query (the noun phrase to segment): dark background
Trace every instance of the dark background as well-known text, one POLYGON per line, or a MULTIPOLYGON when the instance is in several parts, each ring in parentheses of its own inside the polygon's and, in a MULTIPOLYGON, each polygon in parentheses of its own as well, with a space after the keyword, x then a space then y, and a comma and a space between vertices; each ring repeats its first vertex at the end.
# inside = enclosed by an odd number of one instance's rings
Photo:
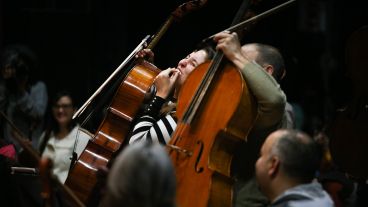
MULTIPOLYGON (((135 0, 1 0, 0 7, 0 50, 10 44, 19 43, 28 45, 38 56, 42 78, 46 82, 50 96, 60 89, 69 89, 75 93, 79 105, 83 104, 138 44, 146 35, 155 33, 175 9, 186 1, 172 0, 139 1, 135 0)), ((299 0, 296 4, 259 22, 249 29, 242 40, 243 43, 258 42, 270 44, 279 48, 286 59, 287 75, 282 84, 290 102, 295 105, 297 111, 302 110, 305 118, 298 121, 298 126, 308 131, 319 128, 332 117, 335 109, 344 105, 352 97, 350 82, 345 73, 344 50, 347 37, 356 29, 368 23, 368 12, 362 1, 344 0, 299 0)), ((191 12, 172 25, 154 49, 155 55, 155 64, 162 69, 173 66, 203 39, 228 27, 241 4, 241 0, 208 0, 207 4, 199 10, 191 12)), ((252 7, 254 13, 259 13, 285 1, 264 0, 252 7)))

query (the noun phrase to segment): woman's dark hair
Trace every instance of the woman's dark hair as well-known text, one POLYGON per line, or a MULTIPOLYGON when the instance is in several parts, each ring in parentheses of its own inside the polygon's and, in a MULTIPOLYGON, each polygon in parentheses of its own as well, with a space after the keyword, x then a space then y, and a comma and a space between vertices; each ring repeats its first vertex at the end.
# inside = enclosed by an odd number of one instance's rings
POLYGON ((18 44, 14 44, 16 45, 11 45, 5 48, 1 55, 0 60, 0 68, 3 69, 6 67, 10 67, 16 70, 16 78, 21 79, 29 78, 28 79, 30 85, 34 84, 38 79, 37 79, 39 74, 38 71, 38 63, 36 54, 28 47, 24 45, 18 44))

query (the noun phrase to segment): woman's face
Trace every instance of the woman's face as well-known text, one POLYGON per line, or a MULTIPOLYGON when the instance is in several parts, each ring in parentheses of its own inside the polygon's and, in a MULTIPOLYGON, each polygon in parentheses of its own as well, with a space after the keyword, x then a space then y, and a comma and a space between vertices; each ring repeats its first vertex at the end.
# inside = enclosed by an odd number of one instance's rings
POLYGON ((15 69, 9 65, 6 65, 4 69, 3 67, 1 70, 1 74, 3 78, 4 79, 6 80, 11 78, 15 76, 15 69))
POLYGON ((75 111, 73 105, 71 98, 68 96, 61 96, 63 97, 59 98, 57 102, 52 107, 52 109, 53 115, 60 127, 61 126, 66 126, 71 122, 72 118, 73 115, 75 111))
POLYGON ((179 76, 176 84, 178 84, 181 86, 187 78, 190 73, 199 65, 205 62, 207 58, 207 54, 206 51, 202 50, 198 50, 198 51, 193 52, 190 54, 185 58, 180 61, 179 62, 177 68, 180 72, 181 73, 180 76, 179 76))

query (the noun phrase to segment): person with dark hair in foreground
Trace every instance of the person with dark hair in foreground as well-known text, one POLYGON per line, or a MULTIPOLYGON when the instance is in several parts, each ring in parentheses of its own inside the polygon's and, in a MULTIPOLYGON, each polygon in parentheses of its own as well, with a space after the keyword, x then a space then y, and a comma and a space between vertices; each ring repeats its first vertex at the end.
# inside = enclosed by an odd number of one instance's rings
POLYGON ((271 202, 271 206, 283 207, 294 206, 292 207, 303 206, 316 206, 327 207, 334 206, 330 196, 324 191, 319 183, 313 181, 320 164, 322 156, 321 147, 310 137, 306 134, 299 131, 283 129, 271 133, 266 139, 261 149, 259 158, 256 163, 256 178, 261 190, 271 202))
POLYGON ((99 206, 114 207, 120 206, 131 207, 175 207, 176 180, 172 163, 163 146, 157 143, 147 142, 144 141, 132 144, 126 147, 117 157, 110 171, 108 176, 106 193, 99 206))

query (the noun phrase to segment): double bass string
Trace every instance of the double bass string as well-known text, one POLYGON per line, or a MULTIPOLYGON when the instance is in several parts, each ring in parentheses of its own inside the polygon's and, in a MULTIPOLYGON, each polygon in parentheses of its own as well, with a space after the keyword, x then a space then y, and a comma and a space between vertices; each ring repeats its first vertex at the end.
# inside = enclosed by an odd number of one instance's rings
MULTIPOLYGON (((183 116, 183 122, 187 124, 190 124, 194 117, 196 113, 196 112, 201 104, 204 97, 214 77, 217 70, 222 62, 223 57, 223 53, 221 52, 217 52, 213 61, 212 61, 210 66, 195 93, 195 94, 190 102, 190 104, 185 112, 183 116)), ((180 135, 185 131, 186 125, 180 125, 177 129, 177 133, 179 136, 173 138, 173 144, 168 144, 166 145, 172 149, 190 156, 193 154, 189 151, 185 149, 180 148, 174 145, 180 140, 180 135)))
POLYGON ((206 73, 191 102, 191 103, 188 108, 183 117, 183 121, 187 123, 189 123, 193 120, 194 116, 200 105, 212 81, 217 70, 217 69, 221 63, 222 58, 223 60, 223 55, 220 51, 215 54, 214 60, 212 61, 207 73, 206 73))

